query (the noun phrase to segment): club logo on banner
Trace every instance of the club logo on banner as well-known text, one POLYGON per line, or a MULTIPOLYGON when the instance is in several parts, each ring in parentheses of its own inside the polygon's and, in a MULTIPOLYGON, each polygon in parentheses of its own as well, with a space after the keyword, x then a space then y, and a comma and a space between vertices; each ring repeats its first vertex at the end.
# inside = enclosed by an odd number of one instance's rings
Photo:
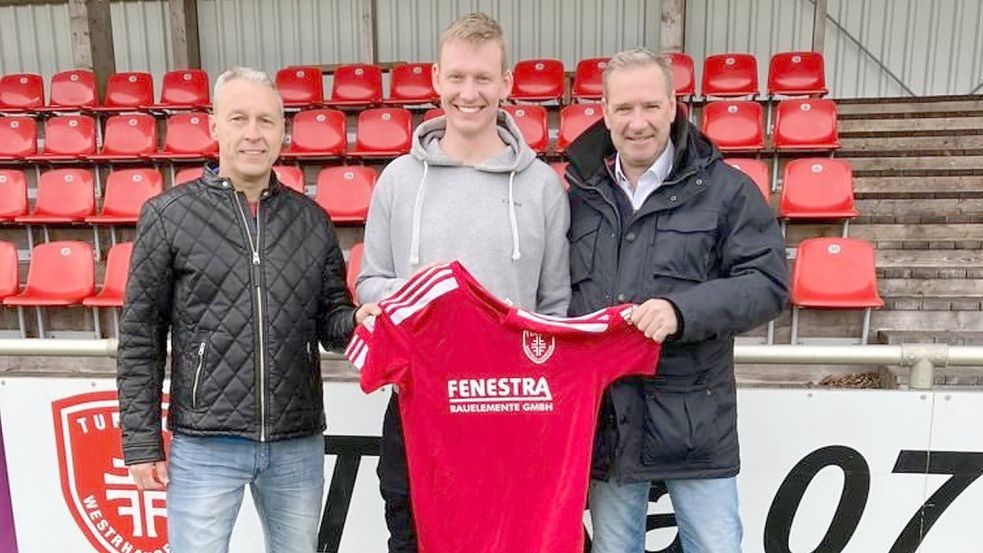
MULTIPOLYGON (((169 549, 167 543, 165 490, 139 491, 128 473, 122 457, 118 399, 115 391, 103 391, 67 397, 51 402, 63 497, 77 525, 97 551, 108 553, 166 553, 169 549)), ((164 432, 165 448, 170 444, 170 432, 164 432)), ((168 406, 166 395, 162 407, 165 420, 168 406)))

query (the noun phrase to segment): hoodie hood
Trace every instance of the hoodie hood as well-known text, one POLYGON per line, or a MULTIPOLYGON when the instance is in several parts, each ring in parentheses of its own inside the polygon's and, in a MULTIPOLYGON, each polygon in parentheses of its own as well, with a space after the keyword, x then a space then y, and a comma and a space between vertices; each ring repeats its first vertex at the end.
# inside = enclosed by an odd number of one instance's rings
MULTIPOLYGON (((515 175, 530 166, 536 158, 535 153, 528 147, 512 117, 506 111, 499 109, 497 119, 497 130, 506 147, 501 153, 473 166, 476 171, 488 173, 507 173, 509 180, 508 194, 509 216, 513 248, 511 257, 513 261, 521 260, 521 252, 518 225, 514 202, 515 175)), ((414 133, 410 155, 423 163, 423 173, 415 200, 409 263, 416 265, 419 261, 422 210, 426 192, 427 176, 430 166, 441 167, 458 167, 467 165, 447 156, 440 147, 439 141, 446 133, 446 117, 442 116, 420 124, 414 133)))
MULTIPOLYGON (((473 166, 477 171, 496 173, 522 172, 536 159, 536 155, 526 143, 512 117, 503 110, 498 110, 497 127, 499 136, 507 147, 501 153, 473 166)), ((424 122, 418 126, 413 135, 411 154, 414 158, 432 166, 463 166, 464 164, 447 156, 440 147, 439 141, 446 133, 446 117, 442 116, 424 122)))

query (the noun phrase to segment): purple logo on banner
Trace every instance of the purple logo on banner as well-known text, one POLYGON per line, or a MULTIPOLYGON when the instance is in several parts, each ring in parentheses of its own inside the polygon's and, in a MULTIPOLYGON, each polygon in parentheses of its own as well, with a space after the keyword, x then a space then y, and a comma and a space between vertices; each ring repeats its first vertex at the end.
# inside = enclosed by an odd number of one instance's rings
POLYGON ((2 424, 0 422, 0 553, 16 553, 17 551, 13 520, 12 506, 10 496, 3 441, 2 424))

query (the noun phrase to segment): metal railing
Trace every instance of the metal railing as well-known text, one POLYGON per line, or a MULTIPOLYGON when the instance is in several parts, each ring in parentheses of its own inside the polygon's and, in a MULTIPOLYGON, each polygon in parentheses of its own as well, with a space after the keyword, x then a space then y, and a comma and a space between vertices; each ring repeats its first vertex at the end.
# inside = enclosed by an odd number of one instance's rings
MULTIPOLYGON (((935 369, 949 367, 983 367, 983 346, 953 346, 942 344, 865 345, 740 345, 735 345, 735 362, 740 363, 811 365, 868 365, 901 367, 910 369, 909 387, 913 389, 929 389, 933 388, 935 369)), ((0 356, 107 357, 116 357, 117 341, 113 339, 90 340, 80 339, 36 339, 0 339, 0 356)), ((321 358, 325 360, 342 360, 341 354, 321 350, 321 358)))

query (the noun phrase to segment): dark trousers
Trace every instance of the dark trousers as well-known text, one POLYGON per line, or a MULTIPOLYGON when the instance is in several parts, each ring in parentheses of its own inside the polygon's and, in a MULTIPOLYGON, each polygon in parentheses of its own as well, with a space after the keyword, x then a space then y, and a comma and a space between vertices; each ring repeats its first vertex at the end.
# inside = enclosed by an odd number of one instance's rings
POLYGON ((398 404, 398 395, 393 393, 384 417, 382 433, 380 458, 377 471, 380 483, 380 491, 385 503, 385 516, 390 535, 388 546, 389 553, 416 553, 418 549, 409 488, 409 482, 405 444, 398 404))

